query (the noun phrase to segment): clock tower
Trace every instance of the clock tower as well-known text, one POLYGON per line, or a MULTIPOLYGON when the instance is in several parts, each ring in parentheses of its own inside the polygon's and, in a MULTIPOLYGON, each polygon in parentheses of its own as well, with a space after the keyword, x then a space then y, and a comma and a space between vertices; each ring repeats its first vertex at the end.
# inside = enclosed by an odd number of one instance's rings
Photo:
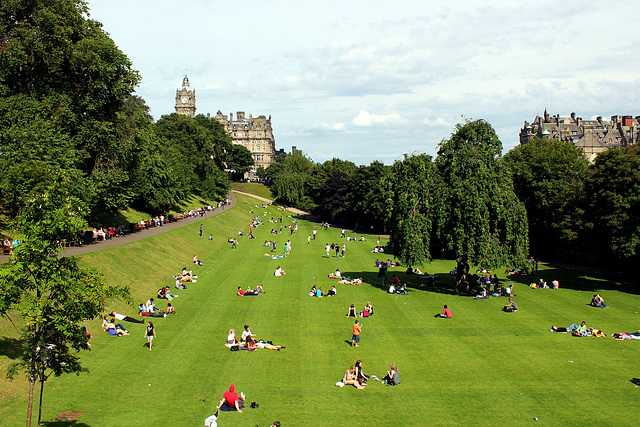
POLYGON ((196 110, 195 97, 195 90, 190 90, 190 85, 188 77, 187 78, 186 73, 182 85, 182 89, 178 89, 176 92, 176 100, 175 109, 177 114, 186 115, 190 117, 195 117, 196 110))

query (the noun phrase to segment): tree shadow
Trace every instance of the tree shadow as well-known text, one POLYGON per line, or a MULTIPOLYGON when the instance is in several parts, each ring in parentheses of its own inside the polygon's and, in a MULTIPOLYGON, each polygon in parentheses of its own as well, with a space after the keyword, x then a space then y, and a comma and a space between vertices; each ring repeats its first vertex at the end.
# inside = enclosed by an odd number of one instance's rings
POLYGON ((343 278, 361 278, 363 283, 387 293, 394 274, 401 282, 406 283, 406 287, 409 292, 416 291, 426 291, 451 295, 456 294, 455 289, 455 277, 451 276, 449 272, 435 273, 437 279, 432 282, 426 279, 421 279, 419 275, 411 274, 406 274, 404 266, 397 270, 388 269, 387 278, 383 287, 377 271, 355 271, 341 272, 343 278))
POLYGON ((83 422, 81 422, 77 420, 56 420, 52 421, 43 421, 40 425, 47 427, 71 427, 69 426, 78 427, 90 427, 90 425, 83 422))
POLYGON ((2 337, 0 340, 0 356, 5 356, 13 360, 17 359, 21 355, 22 351, 22 341, 16 338, 2 337))
MULTIPOLYGON (((511 282, 523 285, 528 286, 532 283, 537 283, 541 278, 548 283, 549 287, 554 279, 559 281, 560 289, 568 289, 598 293, 609 290, 623 292, 638 295, 640 294, 640 286, 638 286, 638 281, 634 280, 615 279, 608 276, 595 273, 584 273, 574 270, 551 266, 550 267, 528 275, 522 275, 508 276, 502 283, 511 282)), ((554 290, 539 289, 541 292, 554 290)), ((517 293, 518 285, 513 289, 517 293)))

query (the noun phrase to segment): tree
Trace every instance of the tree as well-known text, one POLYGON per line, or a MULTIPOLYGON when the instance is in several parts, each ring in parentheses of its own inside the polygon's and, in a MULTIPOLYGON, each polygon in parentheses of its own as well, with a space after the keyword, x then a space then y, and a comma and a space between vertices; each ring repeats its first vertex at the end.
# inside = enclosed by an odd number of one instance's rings
POLYGON ((200 191, 203 196, 210 199, 221 199, 226 195, 230 187, 229 179, 222 170, 226 153, 231 149, 230 138, 225 132, 221 124, 216 120, 200 115, 194 118, 173 113, 162 117, 155 124, 154 129, 156 134, 167 149, 166 161, 171 162, 173 168, 184 181, 187 191, 192 192, 200 191))
POLYGON ((240 144, 232 144, 229 148, 226 154, 226 165, 228 169, 236 170, 235 172, 242 175, 247 172, 249 172, 255 163, 251 152, 244 146, 240 144))
POLYGON ((566 220, 584 200, 584 183, 589 165, 588 160, 581 149, 569 142, 534 138, 526 144, 518 146, 510 151, 504 156, 504 160, 511 173, 515 193, 526 207, 528 220, 530 245, 534 254, 560 255, 569 250, 568 246, 574 244, 573 233, 569 232, 566 220))
POLYGON ((409 266, 415 266, 431 260, 431 240, 435 223, 434 218, 438 211, 434 205, 439 185, 435 167, 429 155, 417 155, 405 156, 402 161, 396 161, 392 167, 391 185, 392 213, 387 227, 390 232, 391 239, 396 257, 409 266))
POLYGON ((587 204, 585 215, 585 223, 582 233, 582 246, 590 249, 591 253, 589 261, 610 261, 627 266, 635 265, 632 261, 638 258, 638 250, 640 246, 640 146, 632 146, 624 148, 611 149, 599 154, 586 181, 587 204))
POLYGON ((369 166, 361 166, 353 173, 346 178, 343 188, 346 206, 344 213, 337 220, 354 226, 357 222, 362 229, 380 231, 385 229, 385 225, 389 221, 392 210, 392 168, 374 160, 369 166))
POLYGON ((437 157, 435 161, 443 186, 436 227, 438 240, 438 252, 443 255, 453 256, 460 262, 469 262, 491 268, 502 266, 519 267, 523 265, 528 254, 528 235, 526 211, 524 206, 515 195, 512 182, 507 169, 500 158, 502 145, 491 125, 482 119, 457 125, 455 131, 449 139, 440 143, 437 157))
MULTIPOLYGON (((59 137, 52 139, 50 144, 35 130, 25 126, 22 138, 42 141, 42 150, 50 149, 58 154, 60 137, 64 136, 70 148, 64 158, 74 157, 70 168, 79 169, 85 175, 83 200, 100 204, 90 209, 113 210, 123 206, 131 196, 126 162, 127 154, 122 152, 120 142, 114 133, 116 115, 139 81, 139 74, 133 70, 129 60, 102 29, 101 24, 88 18, 88 8, 85 1, 51 0, 6 0, 0 3, 0 96, 6 99, 0 117, 11 109, 18 110, 5 125, 21 128, 25 122, 45 123, 46 128, 53 127, 59 137)), ((1 141, 3 153, 12 155, 14 137, 1 141)))
POLYGON ((45 382, 52 374, 56 376, 71 372, 79 373, 84 370, 75 352, 88 349, 87 338, 80 328, 80 323, 96 317, 104 308, 108 299, 128 296, 128 289, 109 286, 99 271, 80 268, 75 259, 59 255, 61 239, 72 239, 84 224, 85 209, 81 201, 69 195, 70 180, 61 169, 43 168, 38 169, 44 174, 30 193, 24 195, 21 211, 12 224, 18 235, 20 241, 10 260, 0 265, 0 275, 3 285, 0 289, 0 314, 8 318, 20 332, 24 343, 23 352, 17 363, 9 367, 9 377, 21 368, 26 371, 29 383, 29 403, 27 413, 27 426, 31 425, 34 392, 36 383, 40 382, 39 426, 41 419, 42 401, 45 382), (21 317, 24 328, 20 329, 12 318, 17 314, 21 317))
POLYGON ((266 171, 268 178, 273 182, 272 189, 277 199, 292 206, 307 210, 311 210, 316 207, 308 190, 310 177, 316 167, 315 163, 300 151, 297 151, 286 156, 281 162, 277 162, 269 166, 266 171))

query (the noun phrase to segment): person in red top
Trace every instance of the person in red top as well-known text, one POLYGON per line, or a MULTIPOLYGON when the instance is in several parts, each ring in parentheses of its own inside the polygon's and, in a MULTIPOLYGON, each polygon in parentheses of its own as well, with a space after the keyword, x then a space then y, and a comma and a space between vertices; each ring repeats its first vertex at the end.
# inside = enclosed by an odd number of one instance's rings
POLYGON ((452 316, 452 314, 450 310, 447 305, 444 305, 444 307, 443 312, 435 315, 434 317, 439 318, 451 318, 452 316))
POLYGON ((361 327, 361 325, 359 325, 359 321, 357 319, 354 324, 353 327, 352 346, 358 347, 359 346, 361 327))
POLYGON ((241 409, 244 404, 244 399, 245 397, 243 393, 241 393, 239 398, 237 393, 234 392, 235 388, 233 384, 229 387, 229 391, 224 393, 223 397, 216 409, 220 409, 224 411, 231 411, 235 410, 240 413, 242 412, 241 409))
POLYGON ((238 288, 237 294, 241 296, 244 296, 245 295, 245 291, 242 290, 240 286, 238 288))

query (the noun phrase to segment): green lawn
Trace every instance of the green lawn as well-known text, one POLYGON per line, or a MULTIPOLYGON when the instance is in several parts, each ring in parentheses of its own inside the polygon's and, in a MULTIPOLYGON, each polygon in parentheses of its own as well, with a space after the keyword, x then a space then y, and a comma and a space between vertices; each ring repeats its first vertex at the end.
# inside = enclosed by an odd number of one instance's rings
POLYGON ((247 183, 233 182, 231 186, 233 190, 236 190, 251 194, 254 194, 258 196, 273 200, 276 198, 269 187, 263 184, 257 183, 247 183))
MULTIPOLYGON (((502 313, 505 298, 477 301, 447 293, 453 261, 436 261, 420 269, 440 275, 445 286, 433 290, 413 289, 405 296, 388 295, 379 286, 374 261, 380 255, 371 253, 376 238, 367 236, 367 242, 348 242, 346 258, 325 258, 324 243, 341 242, 337 228, 318 232, 318 240, 306 243, 314 224, 302 222, 298 233, 291 237, 294 251, 287 259, 272 260, 262 255, 271 249, 262 246, 273 227, 267 220, 282 213, 275 207, 254 209, 255 200, 239 195, 237 207, 203 220, 206 236, 213 232, 214 242, 198 237, 198 223, 113 249, 98 251, 82 257, 85 264, 100 267, 112 283, 130 284, 134 305, 112 304, 114 310, 131 315, 137 314, 137 304, 153 296, 161 285, 174 285, 171 276, 185 266, 194 269, 200 279, 172 301, 179 315, 155 320, 157 335, 153 352, 146 350, 142 324, 126 324, 132 333, 129 337, 115 338, 103 333, 97 319, 87 326, 94 335, 92 350, 81 358, 91 373, 52 379, 45 388, 43 419, 51 425, 120 426, 151 425, 200 426, 232 383, 261 407, 239 413, 221 413, 219 426, 267 426, 277 419, 285 426, 320 425, 487 425, 540 423, 547 425, 630 425, 640 414, 638 389, 628 380, 639 377, 640 342, 575 337, 547 332, 551 325, 564 326, 583 320, 608 332, 634 331, 640 328, 639 295, 618 291, 617 284, 561 270, 541 268, 539 275, 520 278, 515 287, 519 313, 502 313), (372 380, 363 392, 349 386, 340 389, 334 385, 357 359, 363 359, 365 373, 383 376, 391 363, 398 364, 403 384, 390 388, 372 380), (239 333, 246 322, 259 337, 287 347, 281 351, 231 352, 223 345, 230 327, 239 333), (351 303, 360 310, 367 301, 374 303, 375 315, 365 320, 359 349, 348 346, 353 320, 344 317, 351 303), (255 230, 256 240, 241 238, 235 251, 226 240, 240 229, 247 233, 251 208, 258 214, 268 211, 265 225, 255 230), (363 286, 344 286, 326 277, 338 267, 348 277, 363 277, 363 286), (560 280, 561 290, 533 290, 525 284, 540 277, 560 280), (337 297, 318 299, 306 296, 313 283, 327 290, 336 283, 337 297), (267 293, 256 297, 236 297, 236 287, 263 284, 267 293), (597 309, 586 306, 595 290, 601 291, 611 309, 597 309), (70 409, 84 413, 78 422, 55 422, 56 414, 70 409), (434 319, 445 303, 453 310, 453 319, 434 319), (194 268, 190 261, 195 252, 205 265, 194 268), (283 277, 272 276, 278 264, 288 273, 283 277)), ((26 411, 27 382, 21 377, 12 383, 1 380, 0 409, 3 425, 23 425, 26 411)), ((15 354, 14 334, 5 320, 0 322, 0 364, 4 367, 15 354)), ((289 233, 277 236, 279 254, 289 233)))

